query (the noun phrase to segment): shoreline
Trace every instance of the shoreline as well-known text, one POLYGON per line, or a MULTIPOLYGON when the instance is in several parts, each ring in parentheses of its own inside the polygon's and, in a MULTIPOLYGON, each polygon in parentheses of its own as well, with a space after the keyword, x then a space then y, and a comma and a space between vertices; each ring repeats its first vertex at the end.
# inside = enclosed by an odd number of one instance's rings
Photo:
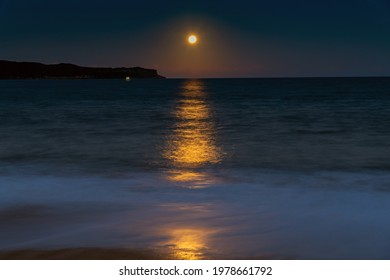
POLYGON ((45 249, 26 249, 6 251, 0 251, 0 260, 227 260, 232 259, 255 260, 291 260, 295 259, 288 255, 266 254, 253 257, 239 257, 235 255, 228 257, 219 255, 213 256, 204 256, 200 258, 179 258, 180 254, 178 254, 173 251, 169 252, 169 250, 138 249, 106 248, 99 248, 95 247, 87 248, 80 247, 80 248, 45 249))
POLYGON ((65 249, 49 249, 45 250, 41 249, 27 249, 7 251, 0 251, 0 260, 122 260, 120 259, 129 260, 161 260, 176 259, 170 254, 166 254, 153 250, 110 248, 67 248, 65 249))

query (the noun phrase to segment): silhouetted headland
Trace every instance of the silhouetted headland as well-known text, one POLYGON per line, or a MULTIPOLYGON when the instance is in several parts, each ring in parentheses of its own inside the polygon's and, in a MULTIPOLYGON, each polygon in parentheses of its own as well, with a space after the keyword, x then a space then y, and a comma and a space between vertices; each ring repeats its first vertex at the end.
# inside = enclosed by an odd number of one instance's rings
POLYGON ((64 63, 49 65, 33 62, 17 62, 0 60, 0 79, 53 79, 57 78, 80 79, 125 79, 126 77, 135 78, 165 78, 158 74, 157 70, 153 69, 147 69, 139 67, 125 68, 126 67, 116 68, 88 67, 82 67, 77 65, 64 63))

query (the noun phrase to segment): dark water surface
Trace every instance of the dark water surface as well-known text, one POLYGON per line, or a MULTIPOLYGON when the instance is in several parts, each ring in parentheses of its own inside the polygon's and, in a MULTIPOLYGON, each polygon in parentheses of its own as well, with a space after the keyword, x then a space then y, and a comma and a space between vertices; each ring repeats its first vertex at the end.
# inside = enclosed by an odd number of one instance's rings
POLYGON ((232 258, 362 259, 390 259, 390 78, 324 78, 320 79, 226 79, 204 80, 137 80, 129 82, 118 80, 58 80, 0 81, 0 250, 77 248, 86 247, 148 249, 171 252, 177 258, 189 259, 232 258))

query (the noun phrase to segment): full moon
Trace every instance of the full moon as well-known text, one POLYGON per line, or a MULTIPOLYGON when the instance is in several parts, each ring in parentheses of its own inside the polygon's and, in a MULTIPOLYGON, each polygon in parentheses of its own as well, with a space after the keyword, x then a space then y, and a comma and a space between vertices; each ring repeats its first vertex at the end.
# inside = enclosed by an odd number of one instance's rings
POLYGON ((195 35, 191 35, 188 37, 188 41, 190 44, 194 44, 197 43, 197 39, 198 40, 196 36, 195 35))

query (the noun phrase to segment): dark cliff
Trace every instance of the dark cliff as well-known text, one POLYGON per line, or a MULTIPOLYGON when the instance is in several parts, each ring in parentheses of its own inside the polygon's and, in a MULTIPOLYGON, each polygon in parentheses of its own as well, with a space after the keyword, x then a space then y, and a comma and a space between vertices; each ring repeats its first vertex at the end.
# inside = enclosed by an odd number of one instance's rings
POLYGON ((72 64, 67 64, 63 63, 59 64, 48 65, 32 62, 16 62, 0 60, 0 79, 43 79, 66 78, 73 79, 71 78, 82 79, 125 79, 126 77, 135 78, 165 78, 157 74, 157 70, 138 67, 128 68, 105 68, 83 67, 72 64))

